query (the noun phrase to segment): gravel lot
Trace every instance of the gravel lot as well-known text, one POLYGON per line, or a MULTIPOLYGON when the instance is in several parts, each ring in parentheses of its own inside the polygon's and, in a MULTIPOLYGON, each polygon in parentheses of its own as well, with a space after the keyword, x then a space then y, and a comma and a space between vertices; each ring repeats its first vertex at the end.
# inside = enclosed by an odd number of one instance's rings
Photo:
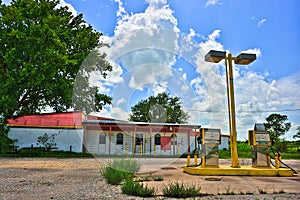
MULTIPOLYGON (((0 199, 10 200, 25 199, 23 200, 56 199, 81 199, 144 199, 139 197, 128 196, 121 193, 120 186, 112 186, 107 184, 100 173, 100 169, 108 159, 95 159, 91 158, 77 159, 33 158, 0 158, 0 199)), ((298 175, 291 177, 261 177, 233 176, 213 177, 217 180, 207 180, 212 177, 194 176, 182 172, 182 167, 185 163, 186 159, 158 159, 148 158, 139 160, 142 165, 141 172, 137 175, 142 177, 150 173, 163 176, 164 180, 160 182, 149 181, 144 183, 156 189, 158 196, 149 199, 167 199, 161 196, 162 185, 172 182, 179 181, 188 184, 192 184, 201 187, 201 191, 204 195, 200 199, 274 199, 300 199, 300 161, 289 160, 285 162, 298 171, 298 175), (227 192, 232 192, 236 195, 219 195, 227 192), (259 194, 258 190, 262 190, 267 192, 267 194, 259 194), (238 195, 241 193, 254 193, 251 195, 238 195), (273 194, 280 191, 284 191, 284 194, 273 194)), ((220 164, 227 164, 229 160, 220 160, 220 164)), ((240 163, 247 163, 250 162, 246 160, 240 163)))

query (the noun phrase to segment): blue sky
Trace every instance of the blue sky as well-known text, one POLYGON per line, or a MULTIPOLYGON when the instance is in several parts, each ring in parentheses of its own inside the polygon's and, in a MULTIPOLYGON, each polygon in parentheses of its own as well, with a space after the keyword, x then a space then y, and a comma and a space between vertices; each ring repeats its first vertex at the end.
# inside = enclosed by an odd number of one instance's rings
MULTIPOLYGON (((236 0, 206 0, 170 0, 166 2, 173 11, 173 15, 178 21, 178 27, 182 33, 188 33, 191 28, 196 32, 202 36, 209 35, 212 31, 217 29, 221 30, 220 40, 226 49, 231 51, 233 54, 237 54, 242 50, 249 48, 258 48, 263 52, 264 59, 258 60, 257 63, 252 65, 253 69, 263 73, 268 70, 271 77, 277 78, 294 73, 299 67, 297 60, 292 52, 299 52, 300 48, 300 25, 300 14, 297 12, 300 5, 300 2, 296 0, 290 0, 286 1, 276 0, 271 1, 265 0, 246 0, 242 1, 236 0)), ((92 26, 106 35, 113 36, 116 25, 118 20, 116 14, 118 10, 118 4, 112 0, 65 0, 72 5, 78 13, 83 13, 86 20, 92 26)), ((149 4, 142 0, 123 0, 123 5, 127 13, 132 14, 145 12, 149 4)))
POLYGON ((300 1, 296 0, 162 0, 61 0, 61 5, 67 5, 74 14, 82 13, 87 23, 92 25, 95 29, 103 33, 102 41, 110 44, 110 48, 100 48, 99 50, 107 54, 107 58, 114 67, 114 71, 108 75, 107 79, 103 79, 96 72, 90 81, 99 86, 100 92, 113 96, 114 100, 113 106, 108 106, 99 114, 103 116, 126 120, 132 106, 140 100, 161 92, 167 92, 182 99, 184 109, 191 115, 189 123, 202 125, 204 127, 221 128, 224 135, 228 133, 228 126, 224 61, 217 64, 204 62, 204 56, 210 49, 227 51, 236 56, 241 52, 257 53, 257 60, 248 66, 234 66, 234 76, 238 140, 247 140, 247 131, 253 128, 255 122, 263 123, 269 114, 278 113, 287 115, 292 124, 292 128, 284 137, 290 140, 295 133, 295 128, 300 125, 300 65, 298 60, 300 52, 300 14, 298 10, 300 6, 300 1))
MULTIPOLYGON (((102 51, 108 54, 108 58, 114 66, 114 71, 106 80, 101 79, 99 85, 101 91, 114 97, 114 105, 106 108, 100 115, 108 116, 119 119, 127 119, 131 107, 139 101, 160 92, 167 92, 182 99, 184 108, 191 115, 189 123, 194 124, 199 124, 206 127, 221 128, 224 134, 228 134, 228 125, 224 63, 214 64, 204 62, 204 55, 211 49, 228 51, 235 56, 242 52, 257 53, 257 60, 249 66, 235 66, 234 74, 238 140, 247 140, 247 131, 253 128, 255 122, 265 122, 265 118, 272 113, 286 114, 292 123, 293 128, 285 137, 290 140, 295 133, 295 128, 300 125, 300 65, 297 59, 300 52, 300 15, 297 9, 300 7, 300 2, 296 0, 243 0, 113 0, 64 0, 72 6, 77 13, 83 13, 85 20, 104 35, 103 41, 110 44, 110 49, 101 48, 102 51)), ((97 75, 92 81, 97 81, 97 75)))

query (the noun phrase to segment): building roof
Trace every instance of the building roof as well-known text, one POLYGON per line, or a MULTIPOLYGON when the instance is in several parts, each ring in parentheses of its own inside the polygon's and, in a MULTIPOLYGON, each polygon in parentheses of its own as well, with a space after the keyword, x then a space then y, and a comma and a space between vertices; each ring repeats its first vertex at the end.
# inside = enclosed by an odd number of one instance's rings
POLYGON ((82 112, 68 112, 64 113, 48 113, 31 115, 21 116, 17 118, 13 119, 9 119, 8 122, 7 126, 14 127, 34 127, 55 128, 83 128, 82 126, 82 122, 84 118, 84 116, 82 112))
POLYGON ((149 132, 150 130, 154 132, 184 132, 188 131, 195 132, 200 132, 198 131, 193 131, 193 129, 198 129, 202 126, 198 125, 183 124, 165 123, 159 123, 137 122, 130 121, 108 120, 85 120, 84 122, 83 120, 83 125, 87 130, 91 130, 114 131, 126 131, 145 132, 149 132))
POLYGON ((9 119, 7 126, 12 127, 21 127, 44 128, 85 128, 90 130, 121 131, 132 131, 132 130, 144 132, 144 131, 148 132, 150 127, 152 131, 163 132, 184 132, 189 131, 193 134, 199 133, 199 128, 202 126, 196 125, 184 124, 162 123, 135 122, 129 121, 125 121, 117 120, 109 118, 93 116, 90 115, 86 116, 81 112, 67 112, 65 113, 47 113, 31 115, 21 116, 17 118, 9 119))

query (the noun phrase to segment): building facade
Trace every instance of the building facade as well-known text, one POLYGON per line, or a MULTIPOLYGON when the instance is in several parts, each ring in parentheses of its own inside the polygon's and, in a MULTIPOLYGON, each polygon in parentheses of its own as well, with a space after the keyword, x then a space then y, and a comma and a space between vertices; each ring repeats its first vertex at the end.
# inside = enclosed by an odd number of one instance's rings
MULTIPOLYGON (((9 133, 9 137, 18 141, 14 144, 20 148, 27 147, 37 147, 41 145, 36 140, 46 132, 48 136, 55 135, 55 147, 59 150, 69 151, 71 146, 73 152, 86 152, 97 155, 137 155, 141 154, 150 155, 179 155, 190 152, 199 147, 197 138, 200 134, 200 125, 176 124, 150 123, 122 121, 106 118, 89 116, 85 116, 80 112, 70 112, 66 113, 57 113, 33 115, 24 116, 14 119, 8 120, 9 133)), ((221 137, 222 143, 218 149, 228 149, 228 136, 221 137)))
POLYGON ((72 112, 68 113, 54 113, 48 114, 30 115, 24 116, 14 119, 8 120, 8 124, 9 130, 8 136, 12 139, 16 140, 15 145, 19 148, 38 147, 42 145, 38 143, 38 137, 43 136, 45 133, 49 136, 53 136, 54 140, 55 146, 58 150, 69 151, 71 146, 72 151, 77 152, 82 152, 83 132, 84 132, 82 122, 84 119, 84 115, 80 112, 72 112))
POLYGON ((83 122, 84 132, 84 136, 83 143, 86 151, 95 154, 114 154, 118 155, 123 154, 130 154, 165 155, 179 155, 185 152, 188 152, 190 146, 189 143, 196 143, 197 128, 199 131, 199 126, 194 125, 178 124, 143 123, 139 122, 125 122, 109 120, 88 120, 83 122))

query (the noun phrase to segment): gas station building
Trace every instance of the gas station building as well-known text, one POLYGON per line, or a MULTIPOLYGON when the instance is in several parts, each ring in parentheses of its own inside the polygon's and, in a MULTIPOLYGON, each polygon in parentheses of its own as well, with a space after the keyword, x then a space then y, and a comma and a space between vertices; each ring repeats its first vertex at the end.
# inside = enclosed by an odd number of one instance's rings
MULTIPOLYGON (((190 152, 199 147, 199 143, 197 139, 200 135, 200 125, 179 124, 155 123, 121 121, 104 117, 86 116, 79 112, 68 112, 66 113, 52 113, 22 116, 8 121, 9 133, 9 137, 17 140, 15 145, 19 148, 28 147, 38 147, 37 138, 46 133, 49 135, 55 135, 55 141, 57 150, 63 150, 68 151, 71 145, 74 152, 88 152, 93 154, 112 155, 131 155, 135 154, 156 155, 179 155, 190 152)), ((221 142, 220 149, 228 149, 228 145, 229 137, 225 135, 221 135, 221 142)))

